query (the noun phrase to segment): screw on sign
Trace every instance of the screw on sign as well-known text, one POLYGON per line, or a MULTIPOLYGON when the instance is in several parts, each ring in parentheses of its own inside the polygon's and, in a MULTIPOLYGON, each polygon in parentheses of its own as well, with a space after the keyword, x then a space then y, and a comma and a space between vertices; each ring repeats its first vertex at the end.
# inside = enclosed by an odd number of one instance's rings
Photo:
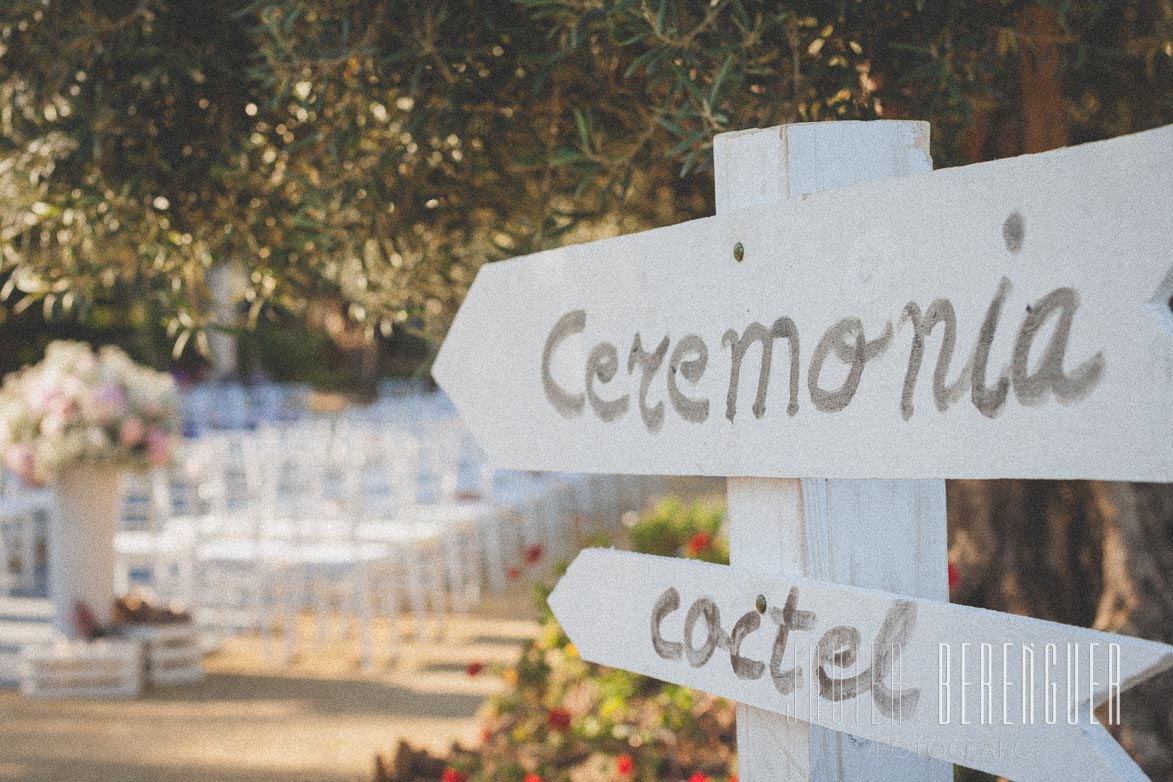
POLYGON ((615 575, 584 580, 583 553, 551 599, 564 624, 569 604, 580 628, 572 635, 584 658, 606 663, 609 640, 628 639, 617 665, 727 695, 738 702, 739 767, 742 779, 947 780, 951 761, 1020 779, 1060 779, 1076 769, 1102 779, 1143 779, 1141 772, 1089 713, 1092 706, 1169 663, 1169 647, 948 605, 943 478, 1090 478, 1173 481, 1173 315, 1167 303, 1173 294, 1173 127, 1056 152, 932 173, 923 122, 800 124, 715 138, 718 216, 634 235, 555 250, 482 268, 432 370, 495 463, 521 469, 729 476, 730 568, 628 556, 644 585, 611 595, 615 575), (1061 670, 1087 687, 1058 704, 1047 697, 1061 670), (995 725, 994 710, 1019 713, 1014 696, 1041 704, 1039 715, 995 725), (989 695, 1011 669, 1033 671, 999 695, 989 695))

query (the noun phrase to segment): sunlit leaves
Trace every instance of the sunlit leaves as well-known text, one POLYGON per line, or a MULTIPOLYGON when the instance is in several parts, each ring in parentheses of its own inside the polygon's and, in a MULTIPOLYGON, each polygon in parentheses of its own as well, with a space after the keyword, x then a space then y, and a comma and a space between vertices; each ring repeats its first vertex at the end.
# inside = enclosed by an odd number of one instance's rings
MULTIPOLYGON (((723 131, 797 121, 909 116, 933 121, 936 164, 964 162, 960 140, 979 116, 1013 98, 1018 72, 1017 3, 987 2, 713 0, 693 3, 640 0, 397 3, 390 0, 205 0, 194 2, 81 0, 73 4, 15 0, 0 5, 0 286, 11 307, 40 307, 50 315, 81 314, 117 290, 162 312, 175 343, 190 350, 217 321, 206 273, 226 263, 242 266, 244 322, 255 322, 274 306, 301 313, 320 297, 340 298, 369 334, 407 327, 441 332, 481 263, 565 242, 645 228, 711 212, 711 138, 723 131)), ((1070 38, 1062 43, 1074 88, 1068 108, 1082 139, 1173 121, 1167 85, 1173 81, 1168 13, 1128 0, 1064 2, 1070 38)))

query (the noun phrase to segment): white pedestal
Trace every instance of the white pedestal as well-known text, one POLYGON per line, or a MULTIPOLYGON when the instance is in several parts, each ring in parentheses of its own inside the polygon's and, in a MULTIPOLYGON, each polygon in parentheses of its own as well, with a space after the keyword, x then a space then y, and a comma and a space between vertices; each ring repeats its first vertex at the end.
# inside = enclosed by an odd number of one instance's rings
POLYGON ((62 471, 54 486, 57 511, 50 520, 48 537, 49 593, 53 606, 53 628, 68 638, 75 637, 73 614, 75 603, 81 599, 91 609, 99 624, 110 625, 113 616, 115 559, 113 541, 122 495, 122 470, 115 465, 77 464, 62 471))

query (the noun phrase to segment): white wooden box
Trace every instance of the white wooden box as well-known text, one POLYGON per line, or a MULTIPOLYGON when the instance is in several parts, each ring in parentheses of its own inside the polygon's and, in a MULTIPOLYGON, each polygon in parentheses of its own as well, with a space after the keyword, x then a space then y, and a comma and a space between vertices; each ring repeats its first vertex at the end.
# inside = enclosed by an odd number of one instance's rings
POLYGON ((103 639, 92 642, 62 639, 46 643, 25 645, 21 653, 21 692, 28 698, 133 698, 141 692, 143 685, 143 644, 137 640, 103 639))
POLYGON ((142 642, 145 652, 144 659, 145 681, 148 686, 158 685, 163 686, 189 683, 201 680, 204 675, 199 634, 194 624, 189 623, 151 625, 143 624, 130 625, 126 631, 128 636, 142 642))

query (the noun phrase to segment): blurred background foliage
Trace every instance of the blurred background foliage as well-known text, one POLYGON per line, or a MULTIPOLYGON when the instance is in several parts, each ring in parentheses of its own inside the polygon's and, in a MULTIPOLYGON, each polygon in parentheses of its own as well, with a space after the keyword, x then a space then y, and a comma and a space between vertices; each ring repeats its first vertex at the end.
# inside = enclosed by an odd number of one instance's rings
POLYGON ((29 335, 66 329, 126 329, 138 358, 161 364, 171 355, 195 362, 210 330, 293 323, 371 346, 405 329, 433 341, 443 332, 480 264, 553 245, 661 225, 712 213, 711 143, 718 132, 789 122, 834 119, 911 118, 931 120, 936 166, 954 165, 1133 132, 1173 121, 1173 0, 877 0, 803 0, 783 3, 748 0, 514 0, 406 3, 381 0, 11 0, 0 5, 0 269, 2 369, 17 365, 29 335), (239 275, 235 306, 220 305, 209 280, 217 266, 239 275), (311 312, 324 301, 347 323, 339 328, 311 312))
MULTIPOLYGON (((705 693, 583 660, 549 609, 546 601, 553 586, 546 581, 561 576, 567 564, 533 563, 541 577, 532 584, 542 623, 535 639, 525 647, 515 665, 487 667, 475 662, 468 667, 468 675, 499 675, 506 686, 481 707, 482 739, 476 747, 455 746, 440 757, 402 742, 392 757, 378 757, 373 782, 533 782, 652 782, 658 780, 688 780, 692 782, 736 782, 734 703, 705 693)), ((593 540, 594 546, 615 543, 641 553, 728 563, 723 501, 686 501, 674 496, 628 519, 627 535, 615 541, 593 540)))

